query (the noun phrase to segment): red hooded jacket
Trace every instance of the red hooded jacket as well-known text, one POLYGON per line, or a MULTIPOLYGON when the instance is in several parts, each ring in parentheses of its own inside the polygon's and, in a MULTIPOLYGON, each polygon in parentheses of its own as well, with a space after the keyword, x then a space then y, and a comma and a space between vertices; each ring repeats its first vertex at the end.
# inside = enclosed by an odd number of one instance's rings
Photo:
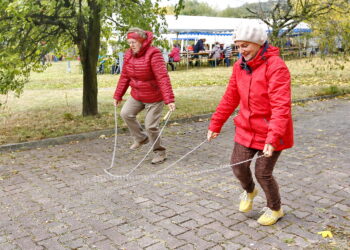
POLYGON ((275 47, 269 46, 263 54, 263 46, 254 59, 246 63, 253 72, 244 69, 242 59, 238 60, 234 65, 233 72, 228 85, 227 89, 211 119, 209 130, 219 133, 223 125, 239 104, 240 108, 238 115, 233 119, 236 127, 235 137, 234 141, 246 147, 262 150, 265 144, 271 144, 278 151, 288 148, 293 147, 293 128, 291 112, 291 81, 289 71, 283 60, 279 56, 279 49, 275 47))
POLYGON ((173 58, 174 62, 179 62, 181 58, 180 55, 180 48, 176 47, 175 46, 169 54, 169 57, 172 58, 173 58))
POLYGON ((130 85, 131 87, 131 96, 135 99, 144 103, 150 103, 163 101, 167 104, 174 102, 174 96, 165 62, 161 52, 158 48, 151 46, 153 38, 152 32, 147 31, 147 38, 143 43, 139 53, 133 54, 130 48, 127 50, 124 57, 124 62, 122 72, 114 94, 114 99, 121 100, 130 85))

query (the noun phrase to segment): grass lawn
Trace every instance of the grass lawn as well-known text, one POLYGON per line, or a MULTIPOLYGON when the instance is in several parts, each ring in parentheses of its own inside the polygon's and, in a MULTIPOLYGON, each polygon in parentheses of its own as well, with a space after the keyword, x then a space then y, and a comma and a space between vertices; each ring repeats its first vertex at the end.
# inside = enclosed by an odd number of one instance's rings
MULTIPOLYGON (((6 104, 0 107, 0 144, 14 143, 64 135, 110 128, 114 127, 112 97, 119 75, 98 75, 99 89, 99 109, 100 115, 96 117, 81 117, 82 89, 82 75, 78 62, 72 62, 72 73, 67 73, 67 62, 53 63, 44 73, 32 73, 30 80, 26 85, 23 93, 19 99, 11 94, 7 96, 0 96, 0 102, 6 101, 6 104)), ((217 68, 198 68, 173 72, 169 73, 171 78, 176 97, 177 110, 173 114, 172 119, 189 117, 198 114, 210 113, 214 111, 225 89, 233 68, 219 67, 217 68)), ((342 92, 350 93, 350 65, 349 58, 306 58, 287 61, 292 77, 293 98, 298 99, 312 96, 342 92)))

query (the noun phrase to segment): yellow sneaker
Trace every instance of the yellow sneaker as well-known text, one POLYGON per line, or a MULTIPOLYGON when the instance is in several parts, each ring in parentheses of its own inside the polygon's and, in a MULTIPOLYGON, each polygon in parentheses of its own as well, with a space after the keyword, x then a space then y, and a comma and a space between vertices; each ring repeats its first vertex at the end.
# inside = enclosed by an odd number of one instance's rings
POLYGON ((272 210, 271 209, 266 207, 267 208, 264 208, 265 211, 263 215, 261 215, 257 222, 262 225, 267 226, 275 224, 278 220, 284 216, 284 213, 281 207, 280 210, 276 211, 272 210))
POLYGON ((253 201, 254 197, 257 195, 258 191, 255 187, 252 193, 247 193, 245 190, 240 196, 240 200, 239 211, 244 212, 248 212, 252 209, 253 201))

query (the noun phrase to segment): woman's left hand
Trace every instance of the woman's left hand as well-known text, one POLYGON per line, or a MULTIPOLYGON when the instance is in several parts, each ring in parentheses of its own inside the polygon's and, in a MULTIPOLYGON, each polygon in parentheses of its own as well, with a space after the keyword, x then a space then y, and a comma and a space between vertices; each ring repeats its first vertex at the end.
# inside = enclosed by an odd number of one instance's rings
POLYGON ((171 112, 175 111, 176 105, 175 107, 175 103, 170 103, 168 104, 167 104, 170 111, 173 111, 171 112))
POLYGON ((265 157, 271 157, 275 149, 271 144, 265 144, 263 151, 265 157))

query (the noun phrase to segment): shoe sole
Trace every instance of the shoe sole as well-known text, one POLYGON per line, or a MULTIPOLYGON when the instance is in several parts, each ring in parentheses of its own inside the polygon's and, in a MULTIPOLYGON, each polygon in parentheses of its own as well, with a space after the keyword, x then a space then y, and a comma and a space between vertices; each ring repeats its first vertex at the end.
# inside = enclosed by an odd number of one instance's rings
POLYGON ((132 150, 136 150, 140 148, 144 145, 148 144, 149 143, 149 139, 147 139, 147 141, 141 143, 139 147, 133 148, 130 147, 129 149, 132 150))
POLYGON ((166 159, 163 160, 158 162, 151 162, 151 164, 155 165, 160 164, 166 161, 166 159))
POLYGON ((285 216, 281 216, 283 217, 278 218, 275 223, 271 224, 262 224, 258 222, 258 224, 262 225, 263 226, 271 226, 275 224, 285 216))
POLYGON ((241 210, 239 209, 240 212, 245 213, 249 212, 253 209, 251 208, 247 210, 241 210))
POLYGON ((275 224, 285 216, 285 213, 283 213, 283 215, 277 219, 275 223, 271 224, 262 224, 257 221, 258 223, 259 224, 263 226, 270 226, 275 224))

